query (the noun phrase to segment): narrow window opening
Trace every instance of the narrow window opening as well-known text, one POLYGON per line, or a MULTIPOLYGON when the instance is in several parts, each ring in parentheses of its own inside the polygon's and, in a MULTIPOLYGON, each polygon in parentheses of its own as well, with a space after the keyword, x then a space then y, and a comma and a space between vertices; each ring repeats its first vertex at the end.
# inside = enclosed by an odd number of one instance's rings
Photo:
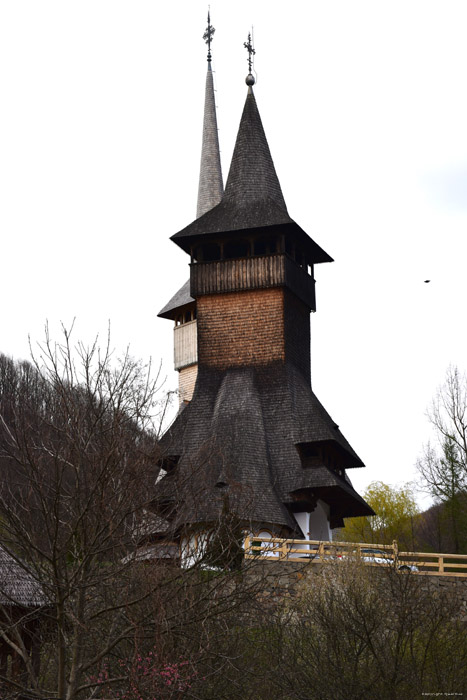
POLYGON ((263 255, 267 253, 267 248, 266 241, 263 239, 259 239, 254 242, 254 255, 263 255))
POLYGON ((201 258, 203 262, 207 262, 216 261, 221 259, 220 250, 220 246, 216 244, 206 244, 202 246, 202 258, 201 258))
POLYGON ((224 259, 230 259, 244 257, 248 257, 250 250, 250 246, 248 241, 244 240, 237 241, 233 241, 227 242, 224 246, 224 259))
POLYGON ((277 241, 276 237, 264 237, 257 239, 254 243, 254 255, 258 255, 273 254, 277 252, 277 241))

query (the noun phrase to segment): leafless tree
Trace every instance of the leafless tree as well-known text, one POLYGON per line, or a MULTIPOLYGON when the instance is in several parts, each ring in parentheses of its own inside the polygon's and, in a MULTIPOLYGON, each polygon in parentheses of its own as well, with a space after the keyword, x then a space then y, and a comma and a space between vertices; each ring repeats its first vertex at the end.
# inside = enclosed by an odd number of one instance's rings
POLYGON ((461 694, 467 689, 466 661, 467 647, 464 628, 459 616, 459 601, 445 592, 433 593, 423 577, 398 572, 391 567, 376 570, 350 558, 342 561, 328 561, 319 571, 304 579, 296 599, 283 612, 265 640, 271 669, 270 684, 259 697, 279 697, 301 700, 311 697, 315 700, 365 700, 369 698, 396 700, 433 692, 461 694))
MULTIPOLYGON (((0 544, 9 572, 15 567, 15 578, 3 579, 0 555, 0 659, 11 659, 0 667, 0 697, 57 698, 61 700, 101 697, 129 697, 140 659, 155 659, 153 683, 143 690, 170 698, 175 686, 154 683, 179 664, 188 696, 197 683, 216 697, 227 682, 226 670, 235 668, 241 633, 239 623, 251 610, 258 611, 256 594, 262 582, 240 571, 239 522, 226 503, 218 522, 209 524, 212 546, 185 571, 164 553, 174 546, 176 533, 167 521, 163 529, 154 508, 155 489, 161 458, 158 439, 164 402, 159 400, 158 377, 151 378, 150 368, 129 357, 113 358, 109 343, 100 351, 97 342, 88 348, 72 342, 71 334, 64 330, 62 343, 54 343, 48 335, 32 363, 17 362, 0 355, 0 544)), ((203 493, 193 493, 202 479, 190 479, 192 501, 201 501, 203 493)))
POLYGON ((428 443, 425 447, 422 456, 416 463, 425 487, 435 499, 435 503, 443 504, 444 518, 444 527, 449 528, 449 538, 456 553, 462 551, 467 545, 464 534, 467 523, 467 377, 455 367, 449 367, 444 384, 440 387, 428 413, 429 418, 437 433, 438 445, 428 443))
MULTIPOLYGON (((2 472, 0 487, 0 539, 3 548, 24 572, 24 577, 40 586, 42 599, 34 612, 42 611, 41 640, 41 668, 31 662, 31 645, 18 637, 18 624, 2 626, 3 642, 20 657, 26 670, 26 687, 39 693, 43 687, 52 689, 59 698, 70 700, 78 696, 93 668, 134 629, 127 610, 140 601, 140 595, 133 584, 129 555, 135 548, 138 522, 145 507, 149 505, 156 475, 157 449, 158 377, 151 378, 150 368, 134 361, 128 354, 114 363, 109 342, 102 352, 96 342, 89 348, 72 344, 70 332, 64 330, 61 344, 53 343, 48 334, 32 364, 14 362, 3 355, 0 359, 0 461, 2 472)), ((24 601, 12 601, 3 610, 24 609, 24 601)))

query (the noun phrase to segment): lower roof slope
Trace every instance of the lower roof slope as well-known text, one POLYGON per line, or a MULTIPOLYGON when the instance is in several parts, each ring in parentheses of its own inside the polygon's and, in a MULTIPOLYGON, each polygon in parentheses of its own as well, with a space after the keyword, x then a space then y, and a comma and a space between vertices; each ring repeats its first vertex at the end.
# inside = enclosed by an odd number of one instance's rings
POLYGON ((328 502, 335 518, 374 513, 345 478, 345 469, 363 464, 313 393, 306 380, 297 369, 279 362, 262 368, 235 368, 222 372, 201 367, 193 398, 161 440, 162 450, 176 467, 159 482, 156 502, 177 505, 175 518, 178 526, 215 520, 219 517, 227 495, 230 508, 244 520, 294 532, 298 529, 290 511, 296 509, 297 495, 304 492, 328 502), (312 469, 304 464, 300 451, 302 445, 317 447, 316 454, 331 451, 339 469, 332 468, 318 457, 312 469))
POLYGON ((159 317, 168 318, 172 318, 183 308, 191 304, 195 303, 195 299, 190 295, 190 278, 184 284, 173 296, 158 314, 159 317))

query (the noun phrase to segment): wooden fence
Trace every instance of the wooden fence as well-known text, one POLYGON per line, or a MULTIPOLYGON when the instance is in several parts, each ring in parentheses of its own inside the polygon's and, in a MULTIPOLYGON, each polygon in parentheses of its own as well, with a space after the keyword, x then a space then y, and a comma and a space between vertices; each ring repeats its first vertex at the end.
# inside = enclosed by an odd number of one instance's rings
POLYGON ((380 566, 389 565, 401 571, 411 571, 416 574, 421 575, 467 577, 467 555, 441 553, 399 552, 396 540, 390 545, 361 543, 333 542, 310 540, 287 539, 247 536, 244 542, 245 558, 249 559, 260 558, 270 561, 306 562, 312 564, 316 564, 353 557, 358 557, 364 564, 372 566, 380 566))

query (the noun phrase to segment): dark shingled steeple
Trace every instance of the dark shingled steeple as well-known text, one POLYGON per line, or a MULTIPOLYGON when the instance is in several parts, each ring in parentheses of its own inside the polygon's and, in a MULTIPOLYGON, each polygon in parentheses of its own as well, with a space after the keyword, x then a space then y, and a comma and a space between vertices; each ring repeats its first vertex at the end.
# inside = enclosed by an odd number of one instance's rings
POLYGON ((224 200, 243 206, 257 202, 270 200, 287 212, 286 206, 269 148, 252 88, 249 88, 240 124, 225 191, 224 200))
POLYGON ((314 263, 332 262, 332 258, 289 216, 267 141, 253 91, 250 84, 241 120, 224 195, 220 203, 173 236, 172 240, 188 253, 195 238, 221 233, 278 227, 284 232, 298 239, 303 250, 314 263))

